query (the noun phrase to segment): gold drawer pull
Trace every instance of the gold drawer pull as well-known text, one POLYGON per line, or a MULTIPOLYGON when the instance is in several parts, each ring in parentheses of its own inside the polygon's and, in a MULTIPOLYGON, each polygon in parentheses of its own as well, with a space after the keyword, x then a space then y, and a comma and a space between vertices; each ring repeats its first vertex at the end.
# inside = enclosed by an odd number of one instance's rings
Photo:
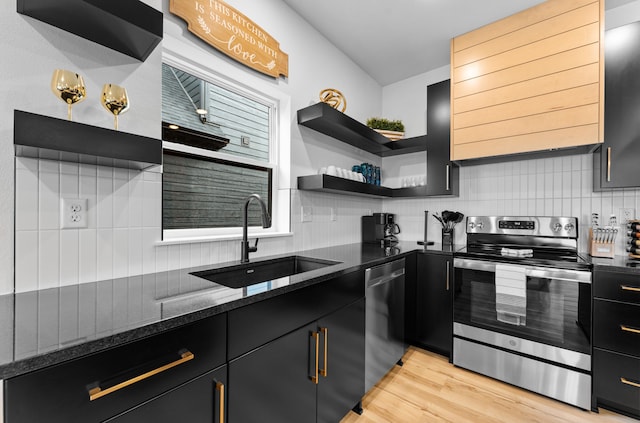
POLYGON ((634 382, 627 379, 623 377, 620 377, 620 381, 625 384, 638 388, 640 388, 640 383, 634 382))
POLYGON ((640 334, 640 329, 635 328, 624 325, 620 325, 620 329, 624 331, 640 334))
POLYGON ((109 394, 136 383, 174 367, 191 360, 195 358, 194 354, 187 350, 180 351, 181 358, 165 365, 132 378, 103 390, 99 385, 89 390, 89 396, 90 402, 109 394))
POLYGON ((311 377, 312 382, 316 384, 320 383, 319 382, 319 374, 318 376, 319 370, 319 332, 313 332, 312 331, 311 336, 314 340, 315 346, 315 375, 311 377))
POLYGON ((224 423, 225 419, 225 413, 224 409, 225 409, 224 405, 225 399, 225 387, 223 383, 217 381, 216 385, 216 389, 219 393, 219 399, 220 403, 219 408, 219 423, 224 423))
POLYGON ((620 288, 623 290, 636 292, 640 292, 640 287, 637 287, 625 285, 620 285, 620 288))
POLYGON ((323 377, 327 377, 328 373, 328 328, 321 328, 321 332, 323 333, 324 343, 324 368, 320 369, 320 373, 323 377))

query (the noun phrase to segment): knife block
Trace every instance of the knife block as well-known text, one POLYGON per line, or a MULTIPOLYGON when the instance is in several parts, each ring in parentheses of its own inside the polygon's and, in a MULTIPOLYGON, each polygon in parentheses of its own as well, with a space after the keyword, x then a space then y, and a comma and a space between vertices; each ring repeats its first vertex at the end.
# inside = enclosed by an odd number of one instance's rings
POLYGON ((589 228, 589 255, 593 257, 614 258, 615 254, 615 240, 612 242, 597 242, 594 237, 593 230, 592 228, 589 228))

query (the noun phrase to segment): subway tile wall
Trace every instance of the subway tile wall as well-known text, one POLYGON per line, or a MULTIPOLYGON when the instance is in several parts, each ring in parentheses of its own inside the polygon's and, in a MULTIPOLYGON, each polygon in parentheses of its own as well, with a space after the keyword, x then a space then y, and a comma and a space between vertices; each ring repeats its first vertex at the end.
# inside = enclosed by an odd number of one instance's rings
MULTIPOLYGON (((153 171, 141 172, 123 169, 16 157, 15 290, 21 292, 200 265, 238 260, 240 252, 238 240, 166 245, 159 244, 161 236, 161 174, 153 171), (88 198, 88 229, 60 229, 60 198, 88 198)), ((592 156, 588 154, 549 159, 540 159, 461 167, 460 172, 460 196, 456 198, 398 199, 377 199, 291 190, 291 229, 293 236, 261 239, 256 257, 361 241, 360 219, 365 213, 382 211, 395 213, 401 229, 400 240, 422 240, 424 229, 424 211, 458 210, 467 215, 562 215, 577 216, 580 224, 579 245, 581 251, 587 251, 587 233, 591 213, 596 212, 607 218, 624 207, 634 208, 637 216, 640 205, 640 189, 631 189, 592 193, 592 156), (312 215, 311 222, 302 222, 301 207, 310 208, 312 215)), ((430 240, 440 241, 439 223, 430 216, 428 230, 430 240)), ((457 244, 466 242, 463 225, 454 233, 457 244)), ((624 237, 619 237, 615 253, 624 255, 624 237)))
MULTIPOLYGON (((16 161, 15 278, 15 292, 23 292, 200 265, 238 260, 240 253, 240 242, 236 240, 165 245, 159 244, 161 237, 161 174, 154 171, 140 172, 133 170, 19 157, 16 161), (60 229, 60 204, 62 198, 88 198, 88 227, 84 229, 60 229)), ((258 252, 251 255, 257 257, 360 241, 360 216, 369 212, 381 212, 382 200, 343 196, 338 196, 291 190, 291 229, 293 236, 261 239, 258 252), (313 216, 310 222, 301 222, 301 206, 310 208, 313 216), (332 209, 336 217, 332 221, 332 209)))
MULTIPOLYGON (((550 216, 561 215, 578 217, 579 226, 579 249, 586 253, 588 230, 592 212, 599 213, 602 221, 612 214, 617 215, 620 223, 620 208, 634 208, 637 218, 640 205, 640 189, 628 189, 593 193, 593 174, 592 155, 586 154, 553 158, 515 161, 496 164, 465 166, 460 169, 460 195, 456 198, 442 198, 387 200, 383 202, 383 211, 397 214, 397 221, 403 231, 398 237, 404 240, 422 240, 424 232, 424 211, 429 210, 428 239, 439 242, 441 238, 441 225, 430 215, 445 210, 459 211, 467 215, 529 215, 550 216)), ((455 241, 462 244, 466 242, 465 227, 461 223, 455 232, 455 241)), ((619 236, 616 245, 616 254, 625 255, 624 236, 619 236)))

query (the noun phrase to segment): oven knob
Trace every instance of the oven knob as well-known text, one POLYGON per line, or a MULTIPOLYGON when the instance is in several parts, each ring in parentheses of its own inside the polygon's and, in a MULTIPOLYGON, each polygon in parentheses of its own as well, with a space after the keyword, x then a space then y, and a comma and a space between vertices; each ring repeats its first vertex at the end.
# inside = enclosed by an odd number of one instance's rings
POLYGON ((484 225, 485 224, 481 221, 477 223, 477 228, 479 229, 483 229, 484 225))
POLYGON ((473 230, 474 228, 475 230, 476 224, 474 222, 469 222, 469 229, 473 230))
POLYGON ((558 222, 553 225, 553 230, 554 232, 558 232, 562 230, 562 224, 558 222))
POLYGON ((573 230, 574 229, 574 225, 571 223, 567 223, 569 224, 565 225, 564 229, 569 232, 573 230))

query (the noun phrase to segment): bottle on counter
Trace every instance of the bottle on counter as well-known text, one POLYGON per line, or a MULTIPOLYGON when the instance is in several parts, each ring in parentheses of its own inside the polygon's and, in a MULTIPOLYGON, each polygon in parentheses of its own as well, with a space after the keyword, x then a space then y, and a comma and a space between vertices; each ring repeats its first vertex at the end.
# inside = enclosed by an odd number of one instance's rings
POLYGON ((635 247, 631 246, 629 246, 625 249, 630 253, 636 255, 640 255, 640 248, 635 247))
POLYGON ((640 238, 640 232, 634 231, 627 231, 627 236, 630 238, 640 238))
POLYGON ((638 222, 630 222, 628 223, 627 224, 627 229, 634 231, 640 231, 640 223, 638 222))
POLYGON ((630 238, 628 242, 632 245, 630 246, 640 247, 640 240, 638 240, 630 238))

